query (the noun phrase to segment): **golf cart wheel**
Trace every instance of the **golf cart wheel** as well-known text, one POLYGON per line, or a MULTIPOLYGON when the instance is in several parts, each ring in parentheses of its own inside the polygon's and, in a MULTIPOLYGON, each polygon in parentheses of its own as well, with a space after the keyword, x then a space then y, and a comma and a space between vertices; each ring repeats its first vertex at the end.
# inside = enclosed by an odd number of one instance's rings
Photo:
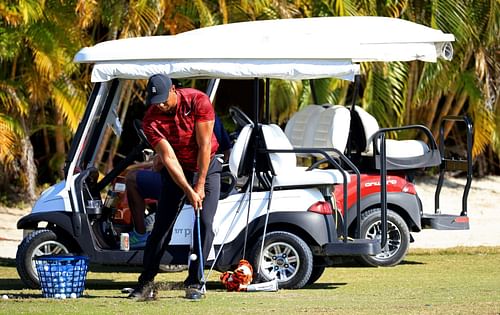
POLYGON ((251 261, 254 267, 254 279, 258 282, 263 282, 270 281, 277 277, 279 288, 292 289, 297 289, 301 288, 307 284, 312 272, 313 266, 313 256, 310 248, 302 239, 295 235, 287 232, 277 231, 266 234, 262 257, 260 255, 262 237, 256 243, 251 252, 251 261))
POLYGON ((34 288, 32 289, 40 288, 40 284, 35 265, 34 258, 46 255, 62 255, 70 253, 68 246, 63 243, 53 230, 42 229, 40 230, 36 230, 27 235, 19 245, 16 256, 16 267, 19 275, 23 283, 29 288, 34 288))
MULTIPOLYGON (((387 228, 387 243, 380 254, 374 256, 366 255, 359 256, 357 259, 362 265, 375 267, 382 266, 394 266, 400 263, 404 258, 408 252, 410 240, 410 233, 407 225, 400 215, 391 210, 387 210, 387 228)), ((381 239, 381 218, 380 209, 372 209, 365 212, 361 215, 361 230, 360 237, 368 239, 381 239)))
POLYGON ((314 266, 312 269, 311 275, 307 283, 307 285, 310 285, 316 282, 323 274, 326 268, 325 266, 314 266))

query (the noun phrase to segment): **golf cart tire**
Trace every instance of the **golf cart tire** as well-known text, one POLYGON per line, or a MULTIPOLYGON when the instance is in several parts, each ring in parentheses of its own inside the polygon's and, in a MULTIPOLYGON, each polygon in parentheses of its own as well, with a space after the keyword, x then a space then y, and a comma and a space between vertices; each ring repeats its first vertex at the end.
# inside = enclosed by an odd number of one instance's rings
POLYGON ((34 267, 33 260, 36 251, 40 249, 40 246, 46 244, 50 244, 58 249, 58 251, 52 254, 69 254, 70 247, 62 242, 54 231, 46 229, 40 229, 32 232, 25 237, 19 246, 16 255, 16 268, 21 280, 28 288, 35 289, 41 288, 37 273, 34 267))
MULTIPOLYGON (((367 255, 363 255, 356 257, 357 261, 364 266, 375 267, 388 267, 397 265, 404 259, 408 251, 410 242, 410 234, 408 226, 402 217, 394 211, 387 209, 388 229, 388 234, 387 243, 389 247, 389 254, 387 254, 387 250, 384 248, 382 253, 374 256, 367 255)), ((375 226, 380 224, 381 211, 378 207, 364 212, 361 216, 361 229, 360 238, 374 238, 367 236, 372 233, 375 226)))
POLYGON ((325 266, 314 266, 312 269, 311 275, 307 283, 307 285, 310 285, 315 283, 323 274, 326 268, 325 266))
MULTIPOLYGON (((293 264, 293 268, 287 268, 286 265, 282 265, 286 271, 287 275, 280 274, 278 281, 279 288, 284 289, 299 289, 308 284, 313 268, 313 256, 310 247, 300 238, 292 233, 281 231, 274 231, 267 234, 265 238, 264 253, 269 250, 277 250, 281 252, 284 248, 290 254, 283 260, 287 263, 293 264), (291 257, 292 263, 287 259, 291 257), (282 281, 282 277, 287 277, 282 281), (292 275, 288 275, 291 271, 292 275)), ((263 272, 258 272, 257 267, 260 256, 262 237, 260 237, 253 247, 250 253, 251 262, 254 267, 254 278, 256 283, 265 282, 273 280, 270 276, 263 272)))

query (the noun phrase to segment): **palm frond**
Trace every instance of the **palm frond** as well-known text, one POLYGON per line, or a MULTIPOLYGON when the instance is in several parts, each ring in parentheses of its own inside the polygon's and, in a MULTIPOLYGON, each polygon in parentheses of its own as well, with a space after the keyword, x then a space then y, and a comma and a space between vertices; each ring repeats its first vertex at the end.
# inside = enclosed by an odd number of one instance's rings
POLYGON ((17 144, 19 140, 19 136, 22 135, 22 129, 16 120, 12 117, 4 114, 0 112, 0 162, 6 166, 8 166, 14 159, 16 155, 14 153, 18 151, 17 144))
POLYGON ((21 38, 22 38, 21 34, 17 29, 9 27, 0 27, 0 62, 8 61, 12 60, 21 53, 22 46, 21 45, 21 38))
POLYGON ((18 0, 18 9, 23 18, 24 23, 32 23, 36 21, 41 18, 42 18, 44 10, 45 2, 44 0, 18 0))
POLYGON ((406 110, 411 110, 406 108, 406 100, 408 88, 408 65, 404 63, 398 62, 388 63, 388 78, 390 85, 391 91, 391 95, 392 109, 394 113, 394 119, 393 123, 398 126, 404 124, 404 115, 403 115, 406 110))
POLYGON ((14 83, 8 80, 0 81, 0 101, 1 108, 3 113, 11 113, 19 115, 24 117, 28 115, 29 110, 29 106, 25 101, 23 96, 19 92, 19 84, 14 83))
POLYGON ((77 0, 75 8, 77 19, 76 26, 81 29, 85 29, 89 28, 100 19, 100 12, 99 7, 97 1, 77 0))
POLYGON ((210 9, 207 5, 203 0, 195 0, 194 2, 197 9, 200 21, 200 27, 204 27, 216 25, 217 24, 215 19, 214 18, 210 9))
POLYGON ((85 100, 85 93, 76 89, 70 85, 66 84, 69 82, 63 80, 59 80, 53 87, 52 92, 52 100, 57 110, 62 113, 67 125, 71 132, 75 132, 86 105, 85 100))
POLYGON ((366 86, 363 99, 363 107, 376 118, 381 126, 386 127, 395 125, 394 117, 395 109, 397 107, 392 101, 392 88, 387 76, 387 67, 382 64, 375 64, 367 77, 366 86))
POLYGON ((152 4, 151 1, 143 0, 139 0, 134 2, 131 2, 127 8, 127 12, 123 16, 123 24, 124 26, 121 31, 120 38, 144 36, 149 36, 155 33, 160 25, 161 19, 165 9, 160 0, 152 4))
POLYGON ((497 126, 493 112, 486 110, 480 100, 475 101, 477 102, 470 102, 471 108, 469 112, 473 120, 475 128, 474 129, 474 137, 473 156, 477 156, 483 152, 489 144, 493 143, 498 136, 499 133, 495 133, 495 126, 497 126))
POLYGON ((271 120, 276 123, 280 124, 287 120, 292 114, 298 110, 299 106, 299 98, 303 90, 303 85, 301 81, 275 80, 271 80, 270 93, 272 99, 271 108, 271 120))
POLYGON ((440 0, 436 1, 433 1, 432 17, 430 26, 455 35, 457 42, 465 42, 475 35, 471 28, 471 25, 467 23, 469 19, 466 11, 467 5, 464 4, 462 0, 440 0))

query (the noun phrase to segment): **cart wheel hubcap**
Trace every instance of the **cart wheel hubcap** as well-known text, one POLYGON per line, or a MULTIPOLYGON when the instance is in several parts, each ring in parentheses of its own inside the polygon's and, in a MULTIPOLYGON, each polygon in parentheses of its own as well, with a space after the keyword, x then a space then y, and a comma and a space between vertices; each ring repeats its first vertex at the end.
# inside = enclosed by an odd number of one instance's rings
POLYGON ((33 254, 31 255, 31 259, 32 267, 35 272, 35 275, 38 279, 38 275, 36 272, 36 268, 34 258, 41 256, 50 255, 55 255, 68 254, 69 250, 61 243, 56 241, 45 241, 40 244, 33 250, 33 254))
MULTIPOLYGON (((402 240, 401 232, 397 226, 392 222, 388 221, 387 238, 387 243, 380 254, 374 256, 379 259, 386 259, 390 258, 395 255, 401 246, 402 240)), ((381 231, 382 230, 381 221, 376 221, 368 227, 365 237, 369 239, 381 240, 381 231)))
POLYGON ((286 281, 294 277, 298 271, 300 264, 299 254, 293 247, 286 243, 282 242, 278 242, 267 245, 264 249, 261 261, 260 273, 266 278, 270 280, 276 278, 281 282, 286 281))

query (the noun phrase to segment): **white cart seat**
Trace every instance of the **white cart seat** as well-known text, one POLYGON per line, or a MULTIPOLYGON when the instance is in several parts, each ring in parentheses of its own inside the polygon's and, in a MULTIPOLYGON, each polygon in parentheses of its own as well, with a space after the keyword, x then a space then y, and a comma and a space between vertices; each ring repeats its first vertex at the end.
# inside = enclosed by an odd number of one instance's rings
MULTIPOLYGON (((342 171, 336 169, 320 170, 316 169, 307 172, 305 167, 297 167, 295 153, 269 153, 269 157, 272 168, 273 178, 273 187, 299 186, 328 185, 343 183, 342 171)), ((262 125, 261 127, 266 149, 271 150, 291 150, 294 148, 281 128, 273 123, 269 125, 262 125)), ((346 179, 349 180, 349 175, 346 179)))

